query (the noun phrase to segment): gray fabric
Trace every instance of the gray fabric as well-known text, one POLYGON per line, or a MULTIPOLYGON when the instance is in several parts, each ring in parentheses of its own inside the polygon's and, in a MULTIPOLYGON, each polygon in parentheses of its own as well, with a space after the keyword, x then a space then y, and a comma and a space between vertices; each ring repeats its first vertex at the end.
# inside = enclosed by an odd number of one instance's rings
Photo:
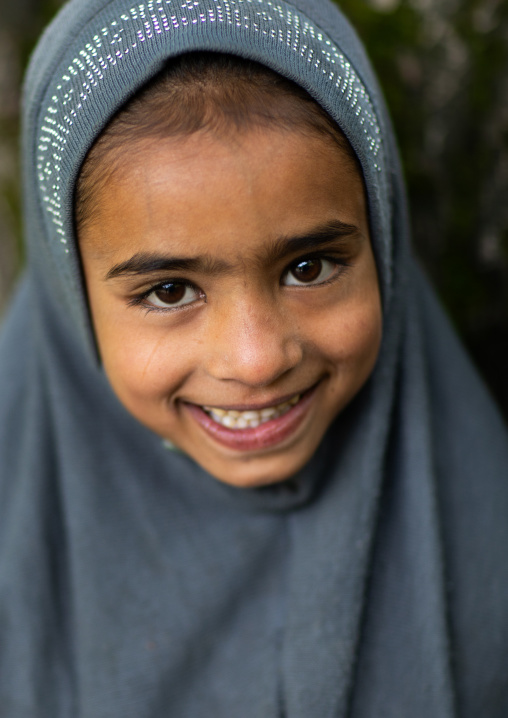
POLYGON ((301 0, 292 5, 264 0, 129 3, 124 0, 75 0, 65 7, 43 37, 34 55, 25 89, 24 164, 25 216, 30 263, 0 335, 0 715, 4 718, 235 718, 424 718, 504 718, 508 713, 508 561, 508 442, 504 426, 458 344, 410 254, 402 177, 384 104, 361 46, 342 14, 325 1, 301 0), (373 377, 328 432, 327 438, 294 484, 259 490, 232 489, 210 477, 183 454, 171 453, 119 405, 97 363, 73 235, 72 188, 84 153, 112 113, 172 55, 195 49, 214 49, 254 58, 300 83, 332 114, 349 138, 363 166, 384 305, 384 341, 373 377))

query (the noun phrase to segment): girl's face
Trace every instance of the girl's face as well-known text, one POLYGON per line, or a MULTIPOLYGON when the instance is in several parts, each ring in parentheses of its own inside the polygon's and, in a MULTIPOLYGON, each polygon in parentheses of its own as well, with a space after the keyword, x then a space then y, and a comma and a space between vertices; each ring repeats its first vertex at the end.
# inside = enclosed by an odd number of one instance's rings
POLYGON ((80 230, 79 239, 93 321, 103 364, 114 391, 131 414, 159 435, 170 440, 218 479, 239 487, 263 486, 291 477, 310 459, 334 418, 357 393, 372 372, 381 342, 381 305, 362 179, 352 161, 332 140, 296 131, 263 130, 233 131, 228 139, 201 132, 185 138, 146 141, 120 158, 120 166, 95 198, 94 218, 80 230))

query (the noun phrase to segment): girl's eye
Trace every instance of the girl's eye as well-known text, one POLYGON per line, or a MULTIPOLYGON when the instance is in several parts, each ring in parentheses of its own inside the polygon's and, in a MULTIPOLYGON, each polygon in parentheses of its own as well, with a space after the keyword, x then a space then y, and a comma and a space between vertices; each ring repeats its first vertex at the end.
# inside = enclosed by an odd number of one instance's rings
POLYGON ((314 285, 323 283, 330 279, 337 270, 337 263, 329 259, 319 258, 311 258, 299 261, 291 267, 283 277, 283 283, 287 286, 291 286, 314 285))
POLYGON ((156 307, 163 308, 171 308, 180 307, 192 303, 201 296, 201 292, 197 288, 192 285, 179 282, 167 282, 158 286, 145 296, 145 301, 156 307))

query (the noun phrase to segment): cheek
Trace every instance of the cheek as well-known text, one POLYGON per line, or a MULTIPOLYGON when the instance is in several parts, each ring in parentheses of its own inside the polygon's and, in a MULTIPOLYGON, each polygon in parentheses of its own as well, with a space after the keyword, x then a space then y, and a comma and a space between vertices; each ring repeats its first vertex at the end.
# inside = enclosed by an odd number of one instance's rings
POLYGON ((332 312, 327 313, 319 323, 314 325, 314 329, 319 349, 333 367, 339 378, 352 381, 355 389, 357 384, 361 385, 369 377, 377 358, 381 342, 382 330, 382 316, 379 295, 376 291, 360 299, 353 300, 342 305, 332 312))
POLYGON ((168 332, 141 330, 137 327, 136 331, 125 331, 113 325, 97 332, 103 365, 111 385, 121 400, 129 404, 133 401, 138 402, 158 402, 164 400, 183 382, 190 371, 193 364, 191 347, 185 350, 186 345, 175 338, 170 339, 168 332))

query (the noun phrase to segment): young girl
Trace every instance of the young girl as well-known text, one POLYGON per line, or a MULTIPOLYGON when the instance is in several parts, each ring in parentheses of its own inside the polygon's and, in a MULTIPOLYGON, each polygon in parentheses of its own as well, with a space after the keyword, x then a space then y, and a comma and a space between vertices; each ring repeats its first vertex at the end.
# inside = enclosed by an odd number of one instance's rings
POLYGON ((266 0, 153 0, 136 5, 126 0, 72 0, 49 27, 34 55, 25 90, 24 177, 28 266, 0 337, 0 713, 3 718, 341 718, 478 718, 500 718, 508 713, 506 650, 508 639, 508 441, 504 427, 453 335, 410 253, 402 177, 384 104, 361 46, 342 14, 325 0, 289 3, 266 0))

